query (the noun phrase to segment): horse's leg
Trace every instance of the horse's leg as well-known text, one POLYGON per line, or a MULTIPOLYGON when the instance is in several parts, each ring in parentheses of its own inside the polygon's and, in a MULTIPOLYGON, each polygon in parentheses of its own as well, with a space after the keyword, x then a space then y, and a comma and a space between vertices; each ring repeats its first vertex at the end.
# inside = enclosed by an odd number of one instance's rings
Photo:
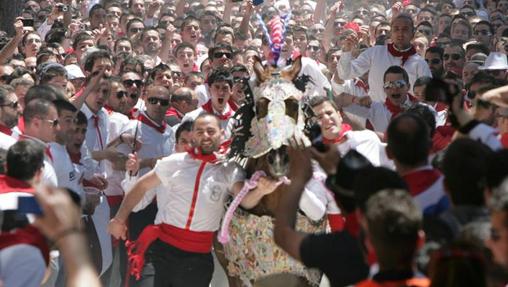
MULTIPOLYGON (((224 271, 226 275, 228 282, 229 287, 242 287, 240 278, 234 277, 229 276, 227 267, 228 265, 228 261, 224 253, 224 249, 222 244, 220 244, 215 238, 214 243, 214 252, 216 257, 224 271)), ((214 287, 224 287, 222 286, 211 286, 214 287)), ((228 286, 223 286, 226 287, 228 286)))

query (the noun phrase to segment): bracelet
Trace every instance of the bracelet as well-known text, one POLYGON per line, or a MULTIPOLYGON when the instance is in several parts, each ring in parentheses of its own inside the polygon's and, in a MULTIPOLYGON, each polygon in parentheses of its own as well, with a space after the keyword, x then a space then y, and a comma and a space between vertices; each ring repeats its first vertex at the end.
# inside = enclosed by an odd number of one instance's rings
POLYGON ((65 230, 61 232, 56 235, 53 241, 55 245, 59 242, 58 241, 64 238, 69 235, 76 233, 82 234, 81 233, 81 229, 77 227, 70 227, 72 228, 65 229, 65 230))

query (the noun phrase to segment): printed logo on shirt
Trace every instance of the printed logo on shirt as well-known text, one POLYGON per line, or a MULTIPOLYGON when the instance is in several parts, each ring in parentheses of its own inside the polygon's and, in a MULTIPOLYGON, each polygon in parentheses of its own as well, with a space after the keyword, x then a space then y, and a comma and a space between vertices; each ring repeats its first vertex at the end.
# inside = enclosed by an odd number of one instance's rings
POLYGON ((223 200, 224 194, 226 190, 226 186, 222 183, 208 181, 206 186, 204 192, 209 200, 212 202, 217 203, 215 202, 220 202, 223 200))

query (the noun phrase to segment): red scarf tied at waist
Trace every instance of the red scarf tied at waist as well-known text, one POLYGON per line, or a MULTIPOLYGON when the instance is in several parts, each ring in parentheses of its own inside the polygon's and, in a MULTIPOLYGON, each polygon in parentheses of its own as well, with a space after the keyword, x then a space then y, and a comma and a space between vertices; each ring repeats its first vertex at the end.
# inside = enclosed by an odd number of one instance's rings
POLYGON ((209 231, 199 232, 183 229, 167 224, 161 224, 157 225, 149 225, 144 229, 136 241, 127 241, 126 244, 128 254, 129 266, 129 274, 133 276, 139 281, 144 264, 144 254, 153 241, 159 239, 164 242, 179 249, 189 252, 205 254, 211 252, 214 232, 207 232, 209 231))
POLYGON ((404 66, 405 63, 411 56, 416 54, 416 50, 413 45, 411 48, 406 51, 400 51, 395 48, 393 43, 389 43, 391 44, 387 44, 388 51, 392 56, 397 57, 401 57, 402 62, 401 66, 404 66))

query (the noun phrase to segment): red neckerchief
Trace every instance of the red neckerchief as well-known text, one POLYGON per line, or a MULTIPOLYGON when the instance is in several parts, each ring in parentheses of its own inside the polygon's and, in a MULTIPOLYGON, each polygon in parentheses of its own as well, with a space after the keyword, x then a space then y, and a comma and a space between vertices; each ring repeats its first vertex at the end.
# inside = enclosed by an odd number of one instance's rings
POLYGON ((234 112, 238 110, 239 106, 239 105, 235 103, 233 99, 230 99, 228 102, 229 105, 232 111, 234 111, 234 112))
POLYGON ((35 191, 33 187, 31 185, 24 181, 5 175, 0 175, 0 194, 15 192, 19 192, 30 193, 32 194, 36 192, 35 191))
POLYGON ((352 128, 350 125, 346 124, 342 124, 340 132, 338 136, 334 139, 327 139, 323 137, 323 143, 325 144, 329 144, 342 143, 345 138, 345 133, 352 130, 352 128))
POLYGON ((149 119, 145 114, 141 113, 138 117, 138 120, 144 124, 151 127, 160 133, 163 134, 166 130, 167 123, 164 120, 161 125, 156 124, 153 120, 149 119))
POLYGON ((426 190, 431 186, 441 177, 441 173, 437 170, 432 168, 433 169, 426 169, 413 171, 401 176, 403 177, 409 188, 409 190, 412 196, 416 196, 426 190))
POLYGON ((216 115, 220 120, 225 121, 229 119, 233 114, 233 112, 229 104, 226 104, 225 113, 223 114, 218 114, 214 112, 214 109, 213 109, 211 100, 210 99, 207 103, 202 106, 202 109, 208 113, 216 115))
POLYGON ((13 133, 11 129, 4 125, 0 124, 0 133, 7 134, 5 135, 12 136, 13 133))
POLYGON ((104 109, 106 110, 109 115, 111 115, 112 112, 114 112, 114 110, 111 106, 106 104, 105 106, 104 104, 104 109))
POLYGON ((502 145, 506 150, 508 147, 508 133, 504 133, 500 135, 502 136, 501 137, 500 140, 502 145))
POLYGON ((0 250, 8 247, 20 244, 26 244, 31 245, 39 249, 47 265, 49 262, 49 247, 46 240, 42 234, 40 233, 38 229, 31 225, 29 225, 22 228, 18 228, 10 232, 5 232, 0 234, 0 250))
POLYGON ((170 117, 174 116, 181 120, 181 118, 182 120, 184 115, 177 110, 176 108, 172 107, 170 107, 166 112, 165 116, 168 117, 170 117))
POLYGON ((355 86, 361 89, 366 93, 368 93, 369 89, 369 85, 366 83, 361 79, 357 78, 356 80, 355 78, 355 86))
POLYGON ((187 152, 193 159, 211 163, 217 163, 219 160, 216 155, 216 154, 220 154, 224 155, 228 152, 230 145, 232 141, 231 140, 227 140, 221 144, 218 151, 211 154, 205 155, 202 154, 200 148, 195 147, 188 149, 187 148, 187 152))
POLYGON ((448 106, 445 104, 441 102, 437 102, 434 106, 434 110, 435 108, 436 112, 439 112, 444 111, 448 109, 448 106))
POLYGON ((444 125, 445 126, 440 126, 436 128, 436 130, 432 139, 432 147, 430 153, 433 154, 437 153, 439 151, 443 150, 451 143, 455 130, 452 126, 444 125))
POLYGON ((18 125, 17 125, 20 132, 23 133, 24 133, 25 129, 24 117, 23 119, 23 117, 19 117, 18 120, 18 125))
MULTIPOLYGON (((396 116, 400 113, 404 111, 402 108, 402 107, 396 105, 391 102, 388 97, 385 100, 385 105, 392 115, 392 118, 396 116)), ((408 92, 406 101, 408 100, 412 102, 416 102, 416 98, 410 94, 408 92)))
POLYGON ((397 57, 402 57, 402 62, 401 66, 404 66, 405 63, 411 56, 416 54, 416 50, 413 45, 409 50, 403 52, 399 51, 394 47, 393 43, 389 43, 391 44, 387 44, 388 51, 392 56, 397 57))
POLYGON ((132 108, 126 116, 131 120, 136 119, 137 116, 135 115, 138 114, 139 110, 137 108, 133 108, 133 110, 132 108))

